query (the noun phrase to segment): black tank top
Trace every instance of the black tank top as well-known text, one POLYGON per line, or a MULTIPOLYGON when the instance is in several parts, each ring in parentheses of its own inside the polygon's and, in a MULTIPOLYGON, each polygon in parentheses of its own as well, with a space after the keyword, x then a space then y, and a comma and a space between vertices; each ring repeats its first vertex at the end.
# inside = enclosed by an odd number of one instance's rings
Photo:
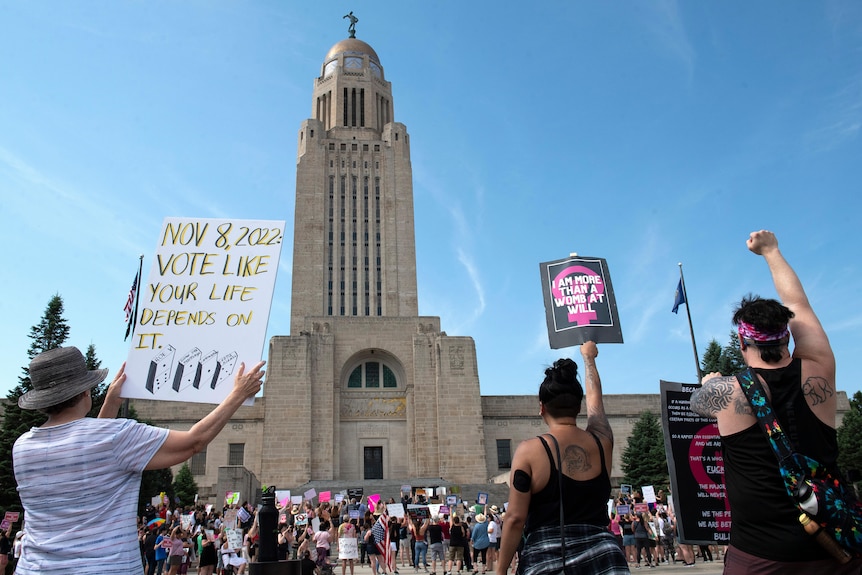
MULTIPOLYGON (((587 524, 605 528, 609 525, 607 505, 611 490, 610 479, 607 472, 604 451, 598 438, 591 433, 599 448, 601 464, 601 473, 594 478, 581 481, 562 475, 562 481, 564 518, 566 524, 587 524)), ((551 471, 547 485, 531 497, 525 529, 525 534, 529 534, 533 529, 550 525, 559 525, 560 517, 560 506, 556 458, 545 439, 539 436, 550 461, 551 471)))
MULTIPOLYGON (((749 428, 722 438, 722 446, 726 489, 731 508, 731 544, 741 550, 756 556, 771 560, 804 561, 826 558, 828 554, 803 530, 798 521, 799 511, 788 495, 779 473, 776 457, 759 425, 755 423, 749 428)), ((809 407, 801 390, 801 360, 797 358, 784 368, 774 369, 754 369, 763 378, 770 390, 772 407, 787 436, 798 451, 834 468, 838 453, 836 430, 821 422, 809 407)))

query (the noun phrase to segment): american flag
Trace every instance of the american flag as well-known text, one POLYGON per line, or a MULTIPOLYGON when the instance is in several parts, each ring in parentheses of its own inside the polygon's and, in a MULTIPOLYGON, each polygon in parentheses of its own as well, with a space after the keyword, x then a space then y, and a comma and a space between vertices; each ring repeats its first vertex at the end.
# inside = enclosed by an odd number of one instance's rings
POLYGON ((138 275, 136 275, 129 293, 124 307, 125 315, 125 321, 128 325, 129 320, 134 308, 134 304, 137 290, 138 280, 138 275))
POLYGON ((138 286, 140 282, 142 271, 143 256, 140 256, 140 260, 139 269, 135 277, 124 307, 126 326, 126 331, 124 340, 127 339, 134 329, 137 315, 137 298, 136 298, 138 286))
POLYGON ((395 558, 391 548, 390 532, 388 524, 389 519, 388 514, 384 511, 379 516, 378 520, 372 528, 375 544, 379 554, 383 558, 385 566, 388 566, 388 572, 391 573, 395 570, 395 558))

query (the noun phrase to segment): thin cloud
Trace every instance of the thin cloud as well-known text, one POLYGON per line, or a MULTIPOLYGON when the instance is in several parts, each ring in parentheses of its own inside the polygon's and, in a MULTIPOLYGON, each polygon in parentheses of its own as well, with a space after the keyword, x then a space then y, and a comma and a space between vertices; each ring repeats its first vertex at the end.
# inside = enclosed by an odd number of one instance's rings
POLYGON ((856 76, 848 79, 844 86, 826 99, 825 104, 826 111, 819 127, 813 130, 808 136, 812 150, 821 153, 831 150, 857 138, 862 128, 862 74, 857 74, 856 76))
POLYGON ((667 54, 674 60, 682 64, 690 81, 693 77, 697 56, 688 35, 684 21, 680 11, 679 3, 675 0, 664 0, 654 3, 649 3, 645 5, 654 7, 655 20, 650 23, 651 31, 667 54))

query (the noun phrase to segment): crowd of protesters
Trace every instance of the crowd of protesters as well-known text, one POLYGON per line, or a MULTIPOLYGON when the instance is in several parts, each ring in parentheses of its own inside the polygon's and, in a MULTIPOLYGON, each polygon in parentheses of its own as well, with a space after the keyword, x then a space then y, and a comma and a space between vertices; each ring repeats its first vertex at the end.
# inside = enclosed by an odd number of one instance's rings
MULTIPOLYGON (((387 504, 382 502, 371 507, 365 499, 335 502, 288 504, 279 508, 276 548, 278 560, 294 559, 301 561, 302 575, 330 575, 340 566, 341 575, 354 575, 354 565, 369 565, 375 574, 400 575, 399 569, 432 575, 456 574, 460 571, 468 575, 486 574, 493 570, 505 514, 497 505, 455 507, 452 513, 387 515, 387 504), (388 518, 385 527, 380 518, 381 514, 388 518), (382 553, 387 541, 390 553, 382 553)), ((183 507, 147 506, 143 515, 137 519, 142 563, 146 575, 183 575, 191 570, 203 575, 242 575, 257 558, 259 542, 257 509, 246 501, 240 505, 183 507)), ((401 501, 405 505, 429 503, 423 496, 404 496, 401 501)))
MULTIPOLYGON (((493 572, 502 531, 505 527, 505 511, 496 505, 453 507, 454 513, 389 515, 385 528, 379 516, 386 513, 386 503, 378 503, 374 510, 363 499, 336 502, 289 504, 279 509, 277 560, 295 559, 301 561, 302 575, 331 575, 340 567, 340 575, 354 575, 354 565, 368 565, 376 575, 400 575, 401 571, 434 575, 479 575, 493 572), (380 550, 389 541, 390 562, 386 562, 380 550)), ((191 569, 201 575, 242 575, 257 558, 259 541, 256 507, 247 502, 238 505, 185 507, 148 506, 138 522, 142 564, 146 575, 184 575, 191 569), (229 539, 229 527, 242 534, 229 539)), ((676 515, 659 490, 659 499, 637 513, 633 509, 644 500, 639 492, 618 494, 611 509, 623 509, 625 513, 610 512, 608 528, 617 540, 631 567, 638 568, 679 562, 690 567, 698 559, 705 561, 721 560, 722 548, 717 546, 694 546, 678 544, 676 515)), ((13 537, 11 529, 0 534, 0 552, 9 548, 10 564, 20 553, 21 530, 13 537)), ((405 495, 400 502, 404 505, 429 503, 424 497, 405 495)), ((515 575, 518 561, 517 553, 507 572, 515 575)))

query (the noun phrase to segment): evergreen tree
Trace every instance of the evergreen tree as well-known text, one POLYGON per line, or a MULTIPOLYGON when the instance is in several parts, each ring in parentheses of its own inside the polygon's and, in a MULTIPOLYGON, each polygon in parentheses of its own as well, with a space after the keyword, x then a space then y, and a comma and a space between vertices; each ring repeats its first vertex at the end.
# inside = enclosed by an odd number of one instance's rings
POLYGON ((841 424, 837 431, 837 438, 839 450, 838 465, 853 481, 858 483, 862 477, 862 392, 857 391, 850 399, 850 410, 844 414, 841 424))
POLYGON ((624 474, 623 483, 630 484, 638 491, 643 486, 653 485, 656 489, 667 489, 669 485, 669 474, 663 434, 658 417, 650 411, 644 411, 634 426, 622 455, 622 466, 624 474))
MULTIPOLYGON (((29 376, 29 367, 25 366, 17 386, 7 394, 7 402, 4 408, 4 417, 0 433, 0 509, 11 510, 22 510, 17 491, 17 484, 14 478, 12 455, 12 446, 19 436, 33 427, 40 426, 47 420, 47 416, 38 410, 23 410, 18 407, 18 398, 32 388, 29 376)), ((40 322, 31 328, 29 336, 32 341, 27 353, 30 360, 42 352, 61 346, 68 337, 70 329, 63 315, 64 308, 62 298, 56 293, 50 300, 40 322)))
MULTIPOLYGON (((103 405, 108 386, 111 381, 103 381, 95 387, 91 393, 92 403, 92 407, 88 414, 89 417, 97 417, 100 410, 103 405)), ((91 343, 88 347, 85 354, 85 360, 88 371, 96 370, 101 368, 101 361, 96 357, 95 345, 91 343)))
POLYGON ((179 500, 180 505, 185 506, 192 506, 195 502, 195 497, 198 492, 198 486, 195 481, 187 461, 180 468, 173 482, 173 490, 175 495, 179 500))
POLYGON ((170 501, 174 502, 173 477, 171 470, 167 469, 151 470, 145 470, 142 475, 141 486, 139 496, 138 514, 142 515, 147 504, 151 502, 152 498, 164 492, 168 495, 170 501))
POLYGON ((737 332, 731 329, 730 333, 728 345, 724 347, 721 358, 720 365, 720 374, 727 376, 733 375, 745 369, 746 365, 742 356, 737 332))
POLYGON ((713 338, 709 343, 703 355, 703 358, 701 362, 702 371, 704 375, 711 373, 720 371, 721 363, 721 358, 723 351, 721 346, 717 340, 713 338))

